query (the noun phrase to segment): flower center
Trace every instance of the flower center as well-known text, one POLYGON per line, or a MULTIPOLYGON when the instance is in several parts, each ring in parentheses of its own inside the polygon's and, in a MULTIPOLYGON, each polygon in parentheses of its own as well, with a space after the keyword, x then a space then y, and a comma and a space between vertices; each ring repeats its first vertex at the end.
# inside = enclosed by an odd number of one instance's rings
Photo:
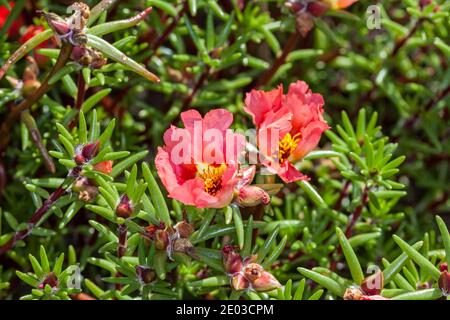
POLYGON ((204 191, 213 196, 221 189, 222 185, 222 176, 226 168, 226 164, 216 165, 202 164, 197 166, 198 171, 198 175, 204 182, 204 191))
POLYGON ((279 142, 278 158, 281 164, 284 163, 295 150, 297 146, 301 139, 301 133, 299 132, 293 136, 289 133, 286 134, 279 142))

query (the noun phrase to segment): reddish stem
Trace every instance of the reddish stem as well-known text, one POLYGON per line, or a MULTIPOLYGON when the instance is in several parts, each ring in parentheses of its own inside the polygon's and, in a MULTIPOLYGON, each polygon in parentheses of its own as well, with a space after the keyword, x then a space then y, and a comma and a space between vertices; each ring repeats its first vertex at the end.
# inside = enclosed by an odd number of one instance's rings
POLYGON ((47 200, 45 200, 42 206, 36 210, 28 222, 28 225, 26 229, 18 231, 15 234, 10 240, 0 247, 0 256, 4 254, 11 249, 12 249, 17 242, 26 238, 32 231, 35 226, 39 223, 42 218, 48 211, 52 206, 66 191, 70 186, 72 181, 78 177, 82 169, 81 165, 72 169, 70 177, 66 178, 64 182, 53 192, 47 200))
POLYGON ((265 72, 261 77, 256 86, 256 87, 260 87, 266 85, 272 78, 276 72, 284 63, 285 62, 288 55, 295 47, 300 37, 300 35, 298 31, 294 31, 290 36, 287 41, 281 54, 273 63, 270 69, 265 72))

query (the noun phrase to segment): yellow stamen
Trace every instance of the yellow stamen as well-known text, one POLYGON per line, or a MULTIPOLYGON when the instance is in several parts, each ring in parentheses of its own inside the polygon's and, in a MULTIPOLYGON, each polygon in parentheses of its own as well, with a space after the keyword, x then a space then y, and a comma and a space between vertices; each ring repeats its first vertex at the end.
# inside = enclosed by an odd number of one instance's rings
POLYGON ((201 164, 197 166, 198 175, 204 182, 204 190, 209 194, 214 196, 222 187, 222 176, 226 168, 226 164, 217 165, 201 164))
POLYGON ((301 133, 299 132, 293 136, 289 133, 286 134, 279 142, 278 158, 281 164, 288 159, 290 155, 294 152, 298 144, 301 140, 301 133))

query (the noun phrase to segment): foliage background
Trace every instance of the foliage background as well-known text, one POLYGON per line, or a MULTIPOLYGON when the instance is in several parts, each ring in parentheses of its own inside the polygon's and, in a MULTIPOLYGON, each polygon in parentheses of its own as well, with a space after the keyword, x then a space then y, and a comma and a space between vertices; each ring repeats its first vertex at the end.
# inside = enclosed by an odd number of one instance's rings
MULTIPOLYGON (((110 144, 114 151, 129 151, 133 154, 146 150, 145 160, 152 166, 157 146, 162 145, 162 135, 171 123, 177 123, 180 111, 195 107, 203 113, 213 108, 223 107, 234 113, 236 128, 252 128, 251 120, 243 111, 244 94, 257 87, 269 89, 301 79, 325 98, 325 113, 333 132, 322 139, 321 148, 345 155, 346 161, 332 153, 317 154, 300 165, 320 197, 311 196, 311 189, 294 184, 286 186, 273 200, 264 217, 269 226, 261 232, 256 242, 261 247, 276 225, 281 225, 277 244, 286 236, 286 245, 272 270, 283 285, 291 278, 296 289, 303 277, 296 268, 330 267, 345 277, 350 277, 346 265, 333 263, 345 261, 337 248, 336 227, 345 229, 355 211, 362 210, 362 217, 355 226, 354 235, 370 235, 362 239, 355 250, 363 268, 371 263, 380 264, 382 256, 391 261, 402 252, 392 239, 394 232, 410 244, 424 239, 428 250, 435 251, 434 264, 443 259, 441 239, 433 216, 438 215, 449 222, 449 94, 449 2, 432 0, 432 5, 421 9, 418 1, 359 1, 344 11, 331 10, 314 20, 315 27, 304 38, 296 32, 296 16, 280 1, 199 0, 187 1, 116 1, 104 18, 108 21, 126 19, 148 6, 153 6, 153 12, 138 26, 103 36, 106 40, 159 76, 162 83, 152 83, 116 65, 93 72, 86 99, 101 91, 103 97, 95 102, 96 117, 104 130, 110 119, 117 119, 110 144), (393 153, 393 159, 405 154, 406 160, 389 179, 405 186, 396 185, 391 193, 375 177, 383 175, 378 171, 364 176, 361 166, 350 153, 359 151, 346 137, 361 123, 363 107, 368 121, 375 112, 380 131, 373 127, 367 138, 382 155, 393 153), (366 8, 375 3, 381 8, 381 29, 368 30, 366 8), (381 146, 375 142, 383 135, 392 143, 381 146), (372 193, 363 195, 367 185, 372 193)), ((117 261, 92 263, 96 259, 103 259, 108 249, 98 250, 104 243, 105 234, 88 222, 95 219, 117 234, 116 227, 84 206, 64 228, 57 228, 68 207, 63 207, 59 218, 56 209, 41 225, 42 229, 20 243, 1 258, 0 298, 7 299, 24 297, 31 288, 17 278, 15 271, 31 272, 28 253, 38 256, 42 244, 52 260, 65 251, 67 265, 79 261, 83 275, 91 284, 83 283, 83 291, 98 297, 125 296, 102 279, 117 261)), ((12 231, 29 218, 48 193, 36 191, 36 186, 51 191, 57 184, 43 182, 42 178, 63 178, 67 173, 66 165, 56 162, 56 173, 48 173, 35 145, 31 142, 24 125, 17 123, 11 131, 12 138, 2 156, 0 171, 2 197, 0 218, 2 242, 6 242, 12 231)), ((74 103, 77 77, 76 71, 60 82, 31 109, 47 150, 54 150, 58 135, 57 123, 63 123, 74 103)), ((227 298, 226 289, 206 286, 197 291, 187 284, 197 279, 201 264, 188 267, 169 266, 174 269, 168 291, 160 290, 161 297, 189 298, 211 296, 227 298)), ((63 15, 71 1, 21 1, 24 25, 44 24, 36 15, 36 9, 43 9, 63 15)), ((8 112, 9 105, 19 98, 6 80, 0 81, 0 111, 3 118, 8 112)), ((8 39, 3 31, 0 46, 0 65, 19 45, 16 39, 8 39)), ((370 152, 363 136, 358 136, 360 158, 367 164, 370 152)), ((190 210, 190 221, 199 229, 204 213, 190 210)), ((26 64, 22 59, 8 74, 20 78, 26 64)), ((175 221, 179 218, 179 208, 170 199, 166 199, 175 221)), ((220 239, 201 245, 218 250, 220 239)), ((308 280, 309 296, 316 291, 316 287, 308 280)), ((333 298, 333 293, 325 293, 321 298, 333 298)))

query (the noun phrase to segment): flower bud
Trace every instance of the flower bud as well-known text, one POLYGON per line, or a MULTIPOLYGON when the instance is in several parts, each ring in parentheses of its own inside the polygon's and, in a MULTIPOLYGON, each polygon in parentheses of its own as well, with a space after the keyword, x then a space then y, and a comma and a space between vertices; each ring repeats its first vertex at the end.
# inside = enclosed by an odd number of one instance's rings
POLYGON ((229 245, 226 245, 222 250, 223 258, 223 262, 225 270, 227 273, 232 274, 237 273, 241 271, 243 265, 242 260, 240 254, 235 252, 233 246, 229 245))
POLYGON ((445 296, 446 296, 450 295, 450 274, 447 270, 443 270, 445 271, 442 271, 438 281, 438 285, 439 287, 442 291, 445 296))
POLYGON ((445 262, 444 262, 440 264, 439 268, 441 272, 448 271, 448 264, 445 262))
POLYGON ((381 270, 377 270, 374 274, 364 279, 361 285, 361 289, 364 294, 367 295, 379 295, 384 286, 384 276, 381 270))
POLYGON ((155 279, 155 272, 149 268, 147 267, 138 265, 135 269, 136 269, 136 273, 142 282, 147 284, 151 282, 155 279))
POLYGON ((131 202, 127 195, 124 194, 120 199, 120 201, 116 208, 116 214, 118 217, 125 218, 125 219, 130 217, 133 212, 133 210, 131 202))
POLYGON ((111 174, 113 165, 113 161, 112 160, 108 160, 108 161, 99 162, 93 166, 94 170, 109 175, 111 174))
POLYGON ((249 287, 249 283, 248 281, 242 274, 238 273, 231 277, 231 285, 233 289, 237 291, 241 291, 246 289, 249 287))
POLYGON ((69 24, 62 18, 56 14, 52 13, 46 13, 44 12, 43 14, 49 26, 59 35, 65 35, 71 31, 70 28, 69 24))
POLYGON ((83 147, 81 153, 84 158, 88 161, 94 158, 97 154, 99 150, 100 144, 100 142, 99 141, 95 141, 97 142, 87 144, 83 147))
POLYGON ((174 227, 175 230, 178 231, 179 234, 181 238, 187 238, 193 233, 194 229, 192 225, 187 222, 183 220, 183 221, 178 222, 174 227))
POLYGON ((267 192, 260 188, 255 186, 245 186, 241 188, 240 187, 237 199, 237 203, 242 206, 247 207, 256 206, 260 204, 268 205, 270 201, 270 197, 267 192))
POLYGON ((159 250, 165 250, 167 247, 169 243, 169 236, 166 230, 156 230, 154 234, 154 236, 155 248, 159 250))
POLYGON ((48 285, 53 288, 58 286, 58 279, 54 272, 50 272, 46 277, 42 283, 37 286, 41 289, 42 289, 47 285, 48 285))
POLYGON ((41 85, 41 84, 39 81, 35 80, 28 80, 24 82, 21 90, 22 96, 25 98, 27 98, 34 94, 36 91, 41 85))

